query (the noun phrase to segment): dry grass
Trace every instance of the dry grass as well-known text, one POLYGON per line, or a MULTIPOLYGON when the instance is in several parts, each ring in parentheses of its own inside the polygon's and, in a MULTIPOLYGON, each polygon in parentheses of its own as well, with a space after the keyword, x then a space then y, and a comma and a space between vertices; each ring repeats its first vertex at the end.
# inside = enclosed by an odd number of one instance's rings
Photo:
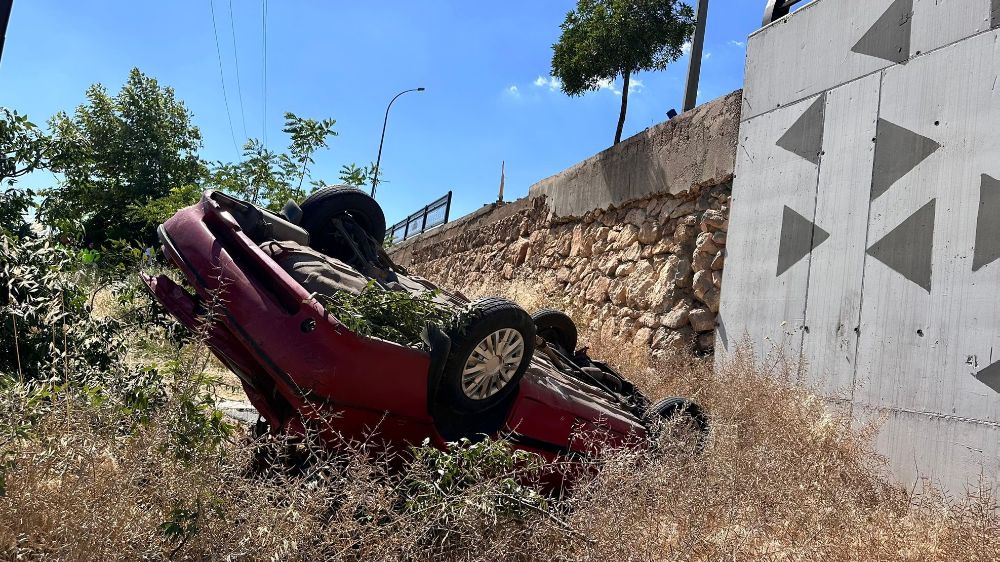
MULTIPOLYGON (((0 497, 0 560, 644 560, 948 560, 1000 561, 1000 509, 987 484, 950 499, 931 487, 913 493, 893 483, 871 445, 877 428, 854 429, 819 397, 790 383, 795 371, 782 362, 765 372, 747 355, 738 353, 730 366, 714 373, 708 360, 680 356, 653 365, 642 349, 594 338, 584 330, 582 337, 594 356, 607 359, 654 397, 677 395, 694 397, 710 413, 713 433, 701 455, 654 456, 636 451, 609 453, 569 497, 549 500, 543 510, 535 506, 510 509, 510 468, 470 467, 475 482, 456 490, 440 488, 435 466, 419 461, 400 471, 397 464, 354 446, 337 455, 304 444, 294 448, 296 461, 259 466, 258 451, 288 452, 283 444, 251 443, 246 435, 235 436, 217 449, 207 448, 178 460, 176 403, 145 424, 123 418, 120 412, 61 397, 28 435, 0 435, 0 467, 5 464, 6 494, 0 497), (413 504, 406 484, 417 481, 440 496, 413 504)), ((530 310, 548 306, 572 309, 571 303, 546 302, 532 287, 510 284, 501 291, 483 284, 481 292, 506 293, 530 310)), ((18 426, 19 404, 0 398, 0 427, 18 426)), ((205 370, 206 361, 194 356, 177 358, 189 371, 205 370)))
POLYGON ((220 452, 181 463, 169 454, 169 419, 157 420, 124 434, 115 419, 69 402, 47 417, 32 438, 8 443, 3 447, 16 455, 16 467, 8 473, 8 491, 0 500, 0 551, 5 559, 50 560, 333 560, 456 559, 499 560, 1000 560, 1000 511, 987 490, 974 490, 952 502, 930 489, 912 496, 886 479, 881 460, 870 450, 871 431, 853 432, 813 394, 782 382, 780 373, 762 373, 743 355, 727 369, 715 375, 703 360, 678 358, 673 364, 653 366, 658 376, 639 381, 648 388, 696 397, 711 413, 715 431, 703 455, 652 459, 637 453, 616 453, 604 459, 601 470, 567 498, 552 502, 551 512, 506 516, 483 508, 497 483, 486 476, 480 485, 447 497, 443 504, 417 514, 399 509, 399 476, 390 476, 385 462, 358 454, 331 458, 318 455, 305 471, 249 471, 254 450, 237 439, 220 452))

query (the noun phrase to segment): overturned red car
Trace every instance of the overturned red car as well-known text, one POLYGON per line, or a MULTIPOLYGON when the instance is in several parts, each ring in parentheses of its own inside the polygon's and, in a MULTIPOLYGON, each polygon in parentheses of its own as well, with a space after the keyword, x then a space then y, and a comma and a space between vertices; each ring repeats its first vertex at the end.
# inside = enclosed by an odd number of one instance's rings
POLYGON ((654 404, 612 368, 577 349, 577 329, 566 314, 548 309, 531 315, 512 302, 497 297, 471 301, 457 292, 448 292, 394 264, 382 248, 386 221, 378 204, 363 191, 340 185, 318 190, 299 205, 290 200, 279 215, 219 192, 207 191, 199 203, 179 211, 157 230, 167 259, 181 272, 180 284, 166 275, 143 277, 156 299, 187 328, 201 333, 210 349, 241 381, 246 394, 271 433, 297 435, 316 422, 331 444, 347 439, 375 439, 389 447, 417 445, 427 440, 441 449, 462 438, 505 437, 517 448, 538 453, 548 460, 593 452, 592 435, 613 446, 649 442, 663 419, 680 415, 701 433, 707 432, 707 418, 697 405, 683 398, 670 398, 654 404), (456 311, 455 320, 440 326, 429 322, 415 346, 356 334, 322 304, 320 296, 359 292, 372 288, 428 296, 439 306, 456 311))

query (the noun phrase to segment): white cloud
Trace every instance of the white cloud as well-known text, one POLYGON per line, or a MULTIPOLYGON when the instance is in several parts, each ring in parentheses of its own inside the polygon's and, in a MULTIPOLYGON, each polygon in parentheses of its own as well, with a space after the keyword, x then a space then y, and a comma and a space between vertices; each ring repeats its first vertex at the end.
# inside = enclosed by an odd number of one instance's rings
MULTIPOLYGON (((601 90, 606 90, 620 96, 622 92, 621 88, 613 81, 605 79, 597 81, 598 89, 601 90)), ((629 85, 629 94, 640 92, 644 89, 644 84, 642 80, 635 78, 631 78, 629 85)))
POLYGON ((547 87, 551 91, 555 91, 561 89, 562 83, 560 79, 556 77, 549 76, 548 78, 542 76, 538 76, 533 83, 536 87, 547 87))
MULTIPOLYGON (((552 92, 560 91, 562 87, 562 83, 559 78, 551 76, 539 76, 530 83, 536 88, 545 88, 552 92)), ((605 79, 597 81, 597 90, 605 90, 617 95, 622 95, 622 91, 620 85, 614 81, 605 79)), ((644 82, 640 79, 634 77, 630 79, 629 90, 630 94, 643 91, 644 87, 644 82)), ((508 86, 508 93, 519 98, 521 93, 516 85, 508 86)))
POLYGON ((733 40, 729 40, 731 41, 728 41, 728 45, 738 48, 743 48, 745 47, 745 43, 740 41, 733 40))
POLYGON ((597 81, 598 89, 603 90, 608 90, 612 92, 620 95, 621 91, 616 87, 613 81, 606 79, 602 79, 597 81))
POLYGON ((708 59, 712 57, 712 52, 706 52, 704 55, 704 59, 708 59))
POLYGON ((689 41, 683 44, 681 48, 681 51, 683 55, 689 55, 692 49, 692 43, 689 41))

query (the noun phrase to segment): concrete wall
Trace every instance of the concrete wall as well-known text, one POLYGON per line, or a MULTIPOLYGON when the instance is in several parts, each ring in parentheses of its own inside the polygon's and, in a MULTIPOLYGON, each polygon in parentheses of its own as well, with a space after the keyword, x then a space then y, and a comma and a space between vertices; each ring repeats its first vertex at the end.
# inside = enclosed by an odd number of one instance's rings
POLYGON ((726 239, 729 195, 735 157, 740 95, 738 91, 645 131, 557 175, 531 186, 527 197, 506 205, 490 205, 434 231, 394 246, 390 251, 395 261, 428 278, 473 297, 492 293, 515 297, 528 308, 555 306, 571 313, 584 334, 611 346, 616 340, 644 353, 690 348, 706 351, 713 349, 715 320, 719 305, 726 239))
POLYGON ((741 93, 735 92, 700 106, 673 119, 650 128, 560 173, 530 186, 529 197, 547 196, 552 212, 559 216, 581 216, 591 210, 620 206, 628 202, 660 194, 679 195, 701 187, 718 185, 732 178, 741 93))
POLYGON ((1000 189, 1000 31, 1000 12, 996 0, 819 0, 753 34, 749 40, 746 79, 719 331, 718 360, 723 361, 733 344, 746 336, 760 356, 776 350, 804 361, 803 380, 845 404, 859 423, 886 418, 878 443, 902 481, 932 476, 956 492, 983 472, 995 481, 1000 477, 1000 189))

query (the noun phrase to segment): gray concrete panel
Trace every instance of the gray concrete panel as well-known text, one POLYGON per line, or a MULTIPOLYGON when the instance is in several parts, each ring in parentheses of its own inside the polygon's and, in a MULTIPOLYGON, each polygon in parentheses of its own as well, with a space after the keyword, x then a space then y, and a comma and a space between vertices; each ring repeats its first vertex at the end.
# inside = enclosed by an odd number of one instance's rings
POLYGON ((821 0, 809 4, 751 35, 748 41, 742 119, 747 119, 817 94, 921 54, 925 54, 987 30, 996 23, 991 6, 1000 0, 821 0))
POLYGON ((857 422, 888 416, 877 444, 905 485, 918 476, 935 476, 956 492, 982 472, 1000 483, 1000 208, 1000 52, 999 14, 1000 0, 818 0, 754 34, 749 40, 745 90, 721 312, 729 347, 747 333, 759 357, 781 340, 783 351, 794 351, 798 335, 806 382, 831 398, 845 398, 857 422), (826 93, 820 158, 811 158, 815 144, 805 132, 818 130, 808 105, 826 93), (803 180, 788 159, 818 162, 818 185, 811 206, 803 180), (801 240, 809 231, 830 233, 820 246, 801 240), (801 319, 795 313, 805 299, 801 319))
POLYGON ((810 99, 741 123, 737 157, 724 278, 721 310, 728 344, 717 348, 717 360, 722 361, 728 351, 748 336, 758 354, 765 355, 780 350, 791 358, 797 358, 800 352, 810 258, 797 260, 777 277, 782 234, 781 230, 786 207, 801 217, 806 227, 797 231, 807 249, 812 236, 810 225, 814 216, 818 167, 810 161, 780 147, 777 143, 812 106, 816 99, 810 99))
POLYGON ((914 0, 914 16, 911 26, 911 55, 919 55, 990 29, 991 25, 991 2, 1000 2, 1000 0, 914 0))
POLYGON ((821 92, 891 65, 892 61, 853 52, 852 48, 873 24, 892 4, 894 0, 824 0, 809 4, 752 35, 748 41, 742 119, 747 119, 817 94, 821 92))
POLYGON ((853 412, 857 424, 880 423, 881 430, 876 440, 876 447, 887 459, 893 474, 900 484, 909 488, 923 479, 927 479, 960 495, 968 486, 977 486, 980 473, 996 482, 1000 477, 1000 426, 954 415, 945 415, 896 409, 875 410, 857 406, 853 412))
POLYGON ((873 165, 880 85, 880 75, 874 74, 827 92, 827 119, 817 197, 816 224, 831 230, 831 237, 825 245, 814 250, 809 281, 806 321, 809 331, 803 335, 803 357, 808 368, 804 370, 807 384, 830 397, 845 398, 850 396, 853 382, 860 310, 869 203, 869 178, 873 165))
POLYGON ((880 117, 940 143, 941 149, 902 178, 905 188, 898 185, 872 202, 869 243, 879 240, 932 200, 937 200, 932 249, 933 281, 930 293, 903 278, 898 272, 871 258, 866 261, 856 399, 877 408, 893 408, 1000 424, 1000 396, 989 383, 993 378, 976 376, 1000 357, 1000 267, 984 266, 974 272, 976 236, 979 226, 983 173, 995 178, 1000 170, 1000 92, 995 88, 1000 71, 1000 32, 984 33, 886 71, 883 79, 880 117))

